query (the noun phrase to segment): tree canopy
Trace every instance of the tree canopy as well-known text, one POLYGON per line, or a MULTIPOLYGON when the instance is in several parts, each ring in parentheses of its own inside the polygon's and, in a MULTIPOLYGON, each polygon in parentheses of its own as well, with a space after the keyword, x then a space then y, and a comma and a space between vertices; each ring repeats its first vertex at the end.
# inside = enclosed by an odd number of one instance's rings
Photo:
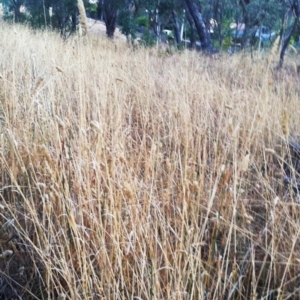
MULTIPOLYGON (((146 45, 166 40, 178 47, 185 45, 192 48, 198 48, 210 53, 219 50, 232 51, 249 47, 262 47, 270 44, 279 34, 282 41, 282 51, 281 58, 283 62, 284 52, 289 43, 297 44, 299 40, 299 0, 176 0, 99 0, 95 1, 85 0, 86 11, 90 16, 105 21, 107 37, 113 38, 116 27, 119 26, 130 42, 138 38, 146 45)), ((0 0, 4 7, 5 17, 16 22, 26 22, 35 27, 48 27, 58 30, 65 37, 76 30, 78 18, 77 0, 0 0)))

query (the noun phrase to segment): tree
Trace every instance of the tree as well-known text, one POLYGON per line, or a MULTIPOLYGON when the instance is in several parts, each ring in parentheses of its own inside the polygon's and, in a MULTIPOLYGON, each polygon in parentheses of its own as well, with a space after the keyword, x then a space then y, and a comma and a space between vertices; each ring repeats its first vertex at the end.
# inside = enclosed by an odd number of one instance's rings
POLYGON ((291 5, 287 5, 287 15, 291 14, 292 15, 294 20, 293 21, 291 28, 290 28, 288 33, 285 37, 284 34, 284 30, 282 30, 282 39, 281 37, 282 43, 282 47, 280 53, 279 67, 281 68, 283 65, 285 53, 288 46, 290 42, 292 36, 296 29, 299 25, 300 9, 300 5, 298 0, 294 0, 289 4, 291 5))
MULTIPOLYGON (((227 46, 230 46, 230 41, 232 37, 232 29, 230 26, 237 18, 239 14, 239 7, 236 2, 236 0, 211 0, 210 3, 210 7, 208 8, 209 14, 206 18, 208 23, 211 20, 213 20, 213 24, 211 24, 211 34, 212 38, 218 42, 220 48, 224 47, 224 41, 227 40, 227 46)), ((227 51, 226 45, 225 48, 227 51)))
POLYGON ((173 9, 172 12, 173 25, 175 41, 176 41, 177 45, 180 45, 181 43, 181 38, 179 26, 178 17, 177 13, 175 9, 173 9))
POLYGON ((196 43, 195 33, 196 31, 195 25, 192 17, 188 9, 186 7, 186 15, 190 28, 190 48, 193 49, 195 47, 196 43))
POLYGON ((119 10, 124 2, 125 1, 119 0, 98 0, 98 11, 102 11, 103 12, 103 16, 106 27, 106 33, 108 38, 113 38, 116 27, 117 15, 119 10))
POLYGON ((197 4, 195 0, 184 0, 187 8, 193 20, 199 36, 201 44, 201 48, 205 51, 209 53, 211 53, 215 51, 214 47, 212 43, 211 38, 204 21, 201 11, 200 3, 197 4))
POLYGON ((244 31, 241 43, 242 48, 245 48, 247 46, 249 39, 253 39, 258 29, 263 25, 269 28, 274 28, 278 23, 282 10, 282 1, 278 0, 239 0, 239 3, 242 10, 242 19, 245 28, 244 31))
POLYGON ((25 0, 4 0, 0 1, 6 9, 8 11, 14 12, 13 13, 15 23, 16 22, 20 22, 23 20, 21 10, 21 8, 24 4, 25 0))
POLYGON ((176 45, 179 46, 182 42, 181 32, 180 28, 182 25, 180 21, 181 20, 183 20, 184 12, 184 6, 182 2, 183 1, 169 0, 162 0, 157 2, 157 6, 159 13, 159 17, 161 24, 161 26, 163 29, 167 27, 168 29, 172 29, 172 30, 174 34, 174 40, 176 45))
POLYGON ((78 17, 77 0, 25 0, 25 4, 26 8, 30 15, 29 20, 33 27, 50 27, 53 29, 58 30, 63 38, 67 38, 72 32, 75 32, 78 21, 78 17), (49 13, 51 8, 51 14, 49 13))
POLYGON ((15 22, 21 22, 25 21, 30 24, 34 27, 38 28, 43 27, 50 27, 53 29, 58 29, 64 38, 70 33, 75 31, 78 21, 78 17, 77 0, 0 0, 0 1, 7 10, 13 12, 15 22), (26 10, 26 14, 21 14, 21 7, 24 6, 26 10), (50 14, 50 7, 52 12, 50 16, 50 14))
POLYGON ((118 17, 119 24, 122 26, 121 32, 126 36, 128 42, 129 42, 133 43, 136 38, 137 28, 138 25, 134 16, 133 12, 129 10, 121 10, 118 17))
POLYGON ((63 38, 64 37, 65 38, 72 33, 76 31, 76 26, 78 22, 78 15, 77 0, 52 0, 52 9, 51 24, 52 28, 55 28, 59 30, 63 38))

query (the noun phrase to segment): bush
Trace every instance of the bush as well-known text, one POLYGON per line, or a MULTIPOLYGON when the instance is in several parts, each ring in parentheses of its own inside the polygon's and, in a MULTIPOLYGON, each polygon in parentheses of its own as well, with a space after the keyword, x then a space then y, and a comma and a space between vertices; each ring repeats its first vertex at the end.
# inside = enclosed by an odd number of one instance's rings
POLYGON ((143 26, 148 28, 149 26, 149 21, 147 16, 141 16, 137 18, 136 21, 138 26, 143 26))
POLYGON ((86 10, 87 17, 94 18, 92 19, 97 19, 98 15, 97 4, 89 3, 89 4, 85 6, 86 10))
POLYGON ((157 42, 156 38, 152 35, 150 30, 148 29, 147 28, 141 37, 140 41, 139 41, 142 46, 149 47, 153 47, 156 43, 157 42))
POLYGON ((124 35, 126 35, 128 41, 132 41, 136 39, 137 25, 137 24, 131 12, 127 11, 121 11, 119 15, 119 24, 122 26, 121 31, 124 35))

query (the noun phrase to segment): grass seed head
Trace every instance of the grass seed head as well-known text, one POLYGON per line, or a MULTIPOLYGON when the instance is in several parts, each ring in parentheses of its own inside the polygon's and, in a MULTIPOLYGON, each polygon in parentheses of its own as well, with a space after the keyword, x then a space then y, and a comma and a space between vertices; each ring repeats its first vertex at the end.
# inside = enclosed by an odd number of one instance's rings
POLYGON ((52 161, 52 159, 49 151, 45 145, 44 144, 40 146, 39 145, 39 149, 40 153, 39 154, 45 157, 45 158, 48 162, 49 163, 53 162, 52 161))
POLYGON ((240 171, 245 172, 248 170, 250 159, 250 153, 249 153, 245 155, 242 160, 240 164, 240 171))
POLYGON ((56 114, 55 118, 59 127, 63 129, 65 128, 65 124, 63 120, 58 116, 56 114))
POLYGON ((134 194, 130 185, 128 182, 125 182, 123 186, 123 191, 126 197, 130 199, 132 199, 134 194))
POLYGON ((38 78, 35 84, 32 94, 34 96, 38 93, 39 89, 42 84, 44 80, 43 77, 38 77, 38 78))
POLYGON ((228 132, 229 132, 231 136, 233 132, 233 121, 231 117, 228 121, 227 128, 228 128, 228 132))
POLYGON ((93 119, 90 123, 90 126, 98 132, 101 133, 102 130, 101 129, 100 123, 98 121, 94 120, 93 119))
POLYGON ((275 155, 276 153, 277 152, 273 149, 269 148, 265 148, 265 153, 267 154, 271 154, 275 155))
POLYGON ((64 72, 63 68, 62 68, 58 66, 56 66, 56 70, 61 73, 65 73, 64 72))
POLYGON ((288 138, 289 134, 289 116, 286 108, 285 108, 282 115, 281 122, 281 126, 283 134, 285 138, 288 138))

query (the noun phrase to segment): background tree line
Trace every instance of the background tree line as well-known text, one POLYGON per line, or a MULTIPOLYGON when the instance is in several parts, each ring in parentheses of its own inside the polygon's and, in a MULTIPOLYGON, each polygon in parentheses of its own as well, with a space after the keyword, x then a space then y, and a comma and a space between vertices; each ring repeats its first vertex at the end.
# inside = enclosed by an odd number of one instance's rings
MULTIPOLYGON (((105 21, 107 37, 113 38, 117 24, 127 37, 128 41, 134 41, 138 36, 144 45, 151 45, 163 39, 170 39, 178 48, 185 44, 192 48, 197 47, 207 52, 212 52, 220 50, 227 50, 235 47, 244 48, 254 46, 262 46, 262 36, 270 36, 270 39, 274 37, 271 32, 279 33, 281 40, 281 59, 283 63, 284 53, 290 42, 299 43, 299 0, 100 0, 94 1, 84 0, 87 14, 96 19, 105 21)), ((76 30, 78 18, 77 0, 0 0, 4 7, 6 19, 12 19, 16 22, 26 22, 35 27, 50 27, 59 31, 65 37, 76 30)))

